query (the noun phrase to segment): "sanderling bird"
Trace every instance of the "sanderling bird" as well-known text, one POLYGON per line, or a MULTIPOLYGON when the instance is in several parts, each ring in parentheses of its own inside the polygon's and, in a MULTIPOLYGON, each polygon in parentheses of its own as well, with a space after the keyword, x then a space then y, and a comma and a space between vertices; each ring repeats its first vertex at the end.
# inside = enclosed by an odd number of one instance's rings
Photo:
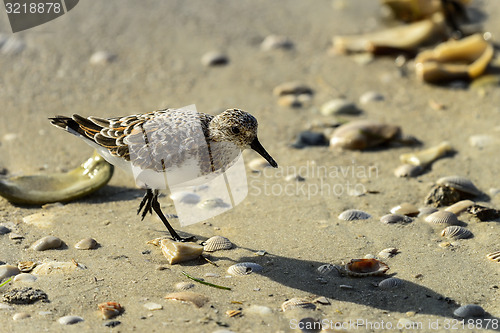
POLYGON ((82 138, 87 143, 97 149, 98 153, 110 163, 126 170, 134 175, 139 186, 147 189, 136 214, 142 213, 142 219, 154 210, 166 227, 175 241, 190 241, 195 237, 181 238, 172 227, 161 210, 158 200, 159 191, 173 185, 193 183, 201 179, 219 174, 228 168, 244 149, 251 148, 261 155, 274 168, 277 164, 260 143, 257 137, 258 120, 249 113, 239 109, 229 109, 215 116, 182 109, 166 109, 143 114, 131 115, 125 117, 103 118, 90 116, 86 118, 76 114, 71 117, 61 116, 49 118, 52 124, 82 138))

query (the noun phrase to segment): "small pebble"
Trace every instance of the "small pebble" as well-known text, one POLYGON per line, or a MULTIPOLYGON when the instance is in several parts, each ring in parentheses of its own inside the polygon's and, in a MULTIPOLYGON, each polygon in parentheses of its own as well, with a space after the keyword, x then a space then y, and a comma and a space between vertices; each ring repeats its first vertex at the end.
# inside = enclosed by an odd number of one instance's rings
POLYGON ((40 239, 34 243, 32 245, 32 249, 36 251, 43 251, 51 249, 55 249, 61 247, 62 243, 61 239, 58 238, 53 236, 47 236, 40 239))
POLYGON ((328 140, 323 133, 319 133, 308 131, 304 131, 298 134, 296 141, 292 146, 295 148, 303 148, 309 146, 328 146, 329 142, 328 140))
POLYGON ((422 174, 423 170, 424 169, 420 166, 413 165, 409 164, 403 164, 395 169, 393 174, 397 177, 416 177, 421 174, 422 174))
POLYGON ((147 302, 149 303, 145 303, 144 306, 145 308, 151 311, 158 310, 164 309, 162 308, 164 307, 160 304, 151 302, 147 302))
POLYGON ((462 318, 478 317, 482 317, 486 314, 484 309, 480 306, 475 304, 469 304, 460 307, 456 309, 453 313, 455 316, 462 318))
POLYGON ((67 315, 69 316, 65 316, 58 319, 58 322, 62 325, 71 325, 84 321, 83 317, 75 316, 67 315))
POLYGON ((18 312, 20 313, 15 313, 13 316, 13 320, 22 320, 30 317, 32 316, 28 313, 24 312, 18 312))
POLYGON ((0 281, 1 281, 6 278, 19 274, 20 272, 17 266, 9 265, 1 265, 0 268, 0 281))
POLYGON ((97 51, 90 56, 89 63, 92 65, 105 65, 110 63, 116 60, 117 56, 114 54, 104 51, 97 51))
POLYGON ((52 311, 41 311, 37 313, 41 316, 45 316, 52 315, 52 311))
POLYGON ((279 49, 288 50, 293 49, 294 45, 294 44, 288 37, 275 35, 270 35, 265 38, 261 44, 261 49, 265 51, 271 51, 269 50, 279 49))
POLYGON ((329 101, 322 105, 321 110, 321 114, 325 116, 340 115, 359 115, 362 111, 357 108, 355 104, 351 102, 341 98, 335 99, 329 101))
POLYGON ((96 240, 92 238, 84 238, 74 245, 75 248, 81 250, 97 249, 98 244, 96 240))
POLYGON ((385 99, 383 95, 377 92, 371 91, 369 91, 360 96, 360 103, 363 104, 367 104, 373 102, 382 101, 385 99))
POLYGON ((296 174, 290 174, 285 177, 285 180, 290 182, 295 181, 299 182, 304 181, 305 181, 305 178, 300 175, 296 174))
POLYGON ((271 314, 273 313, 272 309, 266 306, 256 305, 252 305, 247 309, 246 308, 245 313, 252 313, 262 315, 266 315, 271 314))
POLYGON ((0 224, 0 235, 3 235, 11 232, 11 229, 7 228, 8 227, 2 226, 0 224))
POLYGON ((304 94, 313 95, 313 90, 308 86, 300 82, 296 81, 292 81, 290 82, 286 82, 281 84, 277 86, 273 89, 273 93, 275 96, 294 95, 300 95, 304 94))
POLYGON ((34 282, 37 280, 37 277, 31 274, 27 273, 21 273, 17 275, 16 275, 13 280, 15 282, 29 283, 34 282))
POLYGON ((203 65, 208 66, 221 66, 226 65, 229 63, 229 59, 226 54, 220 52, 214 51, 206 53, 202 56, 201 61, 203 65))
POLYGON ((280 96, 278 99, 278 104, 281 106, 287 107, 298 108, 302 107, 302 103, 299 100, 297 95, 293 95, 292 94, 288 95, 280 96))
POLYGON ((121 324, 121 322, 116 320, 112 321, 111 321, 104 324, 104 326, 109 327, 115 327, 121 324))

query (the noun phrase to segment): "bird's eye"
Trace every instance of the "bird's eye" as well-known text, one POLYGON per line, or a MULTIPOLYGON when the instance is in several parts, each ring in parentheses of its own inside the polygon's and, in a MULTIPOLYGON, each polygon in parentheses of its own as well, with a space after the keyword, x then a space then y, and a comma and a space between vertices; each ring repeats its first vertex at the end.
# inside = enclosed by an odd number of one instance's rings
POLYGON ((240 129, 238 127, 234 126, 231 128, 232 133, 234 134, 238 134, 240 133, 240 129))

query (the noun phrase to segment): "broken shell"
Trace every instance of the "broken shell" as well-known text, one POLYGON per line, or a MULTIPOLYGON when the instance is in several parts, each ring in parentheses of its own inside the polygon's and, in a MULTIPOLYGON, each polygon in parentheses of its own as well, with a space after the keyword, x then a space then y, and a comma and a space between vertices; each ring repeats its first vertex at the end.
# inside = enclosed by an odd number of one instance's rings
POLYGON ((382 289, 392 289, 397 288, 403 285, 404 281, 398 278, 392 277, 382 280, 378 285, 378 287, 382 289))
POLYGON ((469 238, 473 235, 471 231, 463 227, 453 225, 455 226, 449 226, 444 229, 441 233, 441 236, 444 237, 451 239, 465 239, 469 238))
POLYGON ((106 303, 102 303, 98 304, 98 307, 102 314, 103 319, 109 319, 117 316, 122 313, 124 309, 123 308, 119 303, 115 302, 104 302, 106 303))
POLYGON ((94 155, 75 169, 66 173, 11 177, 0 179, 0 195, 13 203, 28 204, 43 204, 55 202, 65 202, 77 199, 87 195, 97 190, 108 183, 113 174, 113 166, 96 153, 94 155))
POLYGON ((380 145, 389 141, 399 139, 401 136, 401 131, 400 127, 393 125, 381 123, 369 120, 360 120, 358 121, 353 121, 340 126, 334 132, 330 140, 330 145, 334 148, 360 150, 380 145))
POLYGON ((338 217, 340 219, 348 221, 369 219, 373 216, 363 211, 354 209, 350 209, 341 213, 338 217))
POLYGON ((283 303, 282 302, 281 308, 284 312, 296 309, 309 309, 313 310, 316 309, 316 305, 310 301, 305 299, 299 298, 293 298, 289 300, 288 300, 283 303))
POLYGON ((426 50, 419 53, 415 59, 415 65, 417 77, 423 81, 436 83, 437 82, 449 81, 461 79, 472 79, 476 78, 482 74, 492 59, 494 54, 494 49, 491 43, 485 41, 481 34, 477 34, 458 40, 452 39, 446 42, 439 44, 434 50, 426 50))
POLYGON ((175 285, 175 287, 176 289, 181 290, 187 290, 195 287, 194 283, 188 282, 180 282, 175 285))
POLYGON ((333 50, 337 53, 366 52, 370 52, 376 54, 382 54, 390 52, 413 51, 423 44, 444 34, 444 23, 443 17, 440 13, 436 13, 432 18, 405 25, 366 34, 353 36, 335 36, 333 39, 333 50))
POLYGON ((31 246, 33 250, 38 251, 43 251, 51 249, 55 249, 61 247, 63 243, 62 243, 61 239, 58 238, 53 236, 47 236, 40 239, 34 243, 31 246))
POLYGON ((419 212, 418 208, 414 205, 409 203, 403 203, 399 205, 392 208, 391 208, 390 212, 393 214, 400 214, 412 217, 418 216, 419 212))
POLYGON ((244 263, 240 263, 230 266, 227 271, 230 274, 236 276, 241 276, 250 274, 253 272, 258 272, 262 271, 263 267, 260 265, 255 263, 249 262, 242 262, 244 263))
POLYGON ((474 205, 474 202, 470 200, 462 200, 446 208, 445 211, 451 212, 457 215, 466 210, 473 205, 474 205))
POLYGON ((233 245, 231 241, 227 238, 222 236, 214 236, 210 238, 204 243, 204 251, 208 252, 212 252, 222 250, 226 250, 231 249, 233 245))
POLYGON ((32 271, 37 264, 38 263, 36 263, 32 261, 25 261, 23 262, 19 262, 18 264, 18 268, 20 272, 26 273, 32 271))
POLYGON ((323 275, 327 275, 331 273, 332 272, 336 272, 338 271, 336 266, 331 264, 326 264, 319 266, 317 269, 318 272, 323 275))
POLYGON ((313 94, 313 90, 308 86, 302 83, 295 81, 283 83, 274 88, 273 93, 276 96, 293 95, 297 95, 306 94, 311 95, 313 94))
POLYGON ((194 304, 197 307, 199 308, 203 306, 209 299, 205 296, 201 294, 188 291, 180 291, 182 292, 177 292, 171 293, 165 296, 165 299, 178 300, 176 301, 187 302, 194 304))
POLYGON ((39 264, 33 269, 31 273, 35 275, 47 275, 57 273, 67 273, 72 272, 76 270, 85 268, 86 267, 75 262, 63 262, 52 261, 39 264))
POLYGON ((436 184, 450 187, 458 191, 469 194, 475 196, 480 195, 481 191, 472 183, 472 181, 464 177, 458 176, 446 176, 448 177, 443 177, 437 180, 436 184))
POLYGON ((194 193, 185 191, 179 191, 181 192, 177 192, 170 194, 170 198, 175 202, 183 203, 188 204, 197 204, 200 200, 200 196, 194 193))
POLYGON ((490 253, 485 256, 490 260, 495 261, 500 263, 500 251, 497 251, 490 253))
POLYGON ((388 214, 383 216, 382 216, 380 220, 381 222, 386 224, 403 223, 408 223, 412 222, 412 220, 409 216, 397 214, 388 214))
POLYGON ((96 240, 92 238, 84 238, 74 245, 75 248, 81 250, 97 249, 98 244, 96 240))
POLYGON ((398 253, 398 249, 396 248, 386 248, 378 253, 378 257, 382 259, 388 259, 394 256, 398 253))
POLYGON ((353 259, 348 263, 346 264, 344 268, 347 274, 351 276, 359 277, 379 275, 383 275, 389 268, 385 263, 376 259, 353 259))
POLYGON ((202 254, 203 250, 203 246, 194 243, 186 242, 178 242, 168 239, 164 239, 160 241, 161 251, 167 259, 170 265, 198 258, 202 254))
POLYGON ((456 215, 450 212, 444 211, 438 211, 429 215, 425 218, 425 221, 432 224, 441 225, 445 224, 448 225, 455 225, 459 224, 459 222, 456 215))
POLYGON ((397 177, 415 177, 419 175, 423 172, 423 168, 420 166, 413 165, 409 164, 403 164, 395 169, 393 174, 397 177))
POLYGON ((476 317, 481 317, 485 315, 486 314, 484 309, 480 306, 475 304, 470 304, 459 307, 453 313, 455 316, 463 318, 476 317))
POLYGON ((403 163, 415 165, 424 167, 428 165, 437 159, 444 156, 453 150, 450 144, 445 141, 436 146, 417 152, 408 153, 400 155, 400 161, 403 163))
POLYGON ((242 314, 242 311, 238 310, 229 310, 225 312, 228 317, 234 317, 238 316, 242 314))

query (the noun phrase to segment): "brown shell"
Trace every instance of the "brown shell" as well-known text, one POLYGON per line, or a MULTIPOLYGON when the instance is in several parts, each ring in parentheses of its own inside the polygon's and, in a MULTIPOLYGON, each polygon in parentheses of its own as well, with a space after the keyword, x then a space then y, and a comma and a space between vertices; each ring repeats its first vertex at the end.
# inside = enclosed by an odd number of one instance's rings
POLYGON ((345 270, 348 275, 358 277, 371 276, 378 275, 382 275, 389 269, 388 265, 376 259, 353 259, 345 265, 345 270))
POLYGON ((123 312, 123 308, 119 303, 115 302, 104 302, 106 303, 102 303, 98 304, 98 307, 102 314, 103 319, 109 319, 117 316, 123 312))
POLYGON ((20 272, 27 273, 33 270, 33 268, 38 264, 32 261, 24 261, 18 263, 18 268, 20 272))

